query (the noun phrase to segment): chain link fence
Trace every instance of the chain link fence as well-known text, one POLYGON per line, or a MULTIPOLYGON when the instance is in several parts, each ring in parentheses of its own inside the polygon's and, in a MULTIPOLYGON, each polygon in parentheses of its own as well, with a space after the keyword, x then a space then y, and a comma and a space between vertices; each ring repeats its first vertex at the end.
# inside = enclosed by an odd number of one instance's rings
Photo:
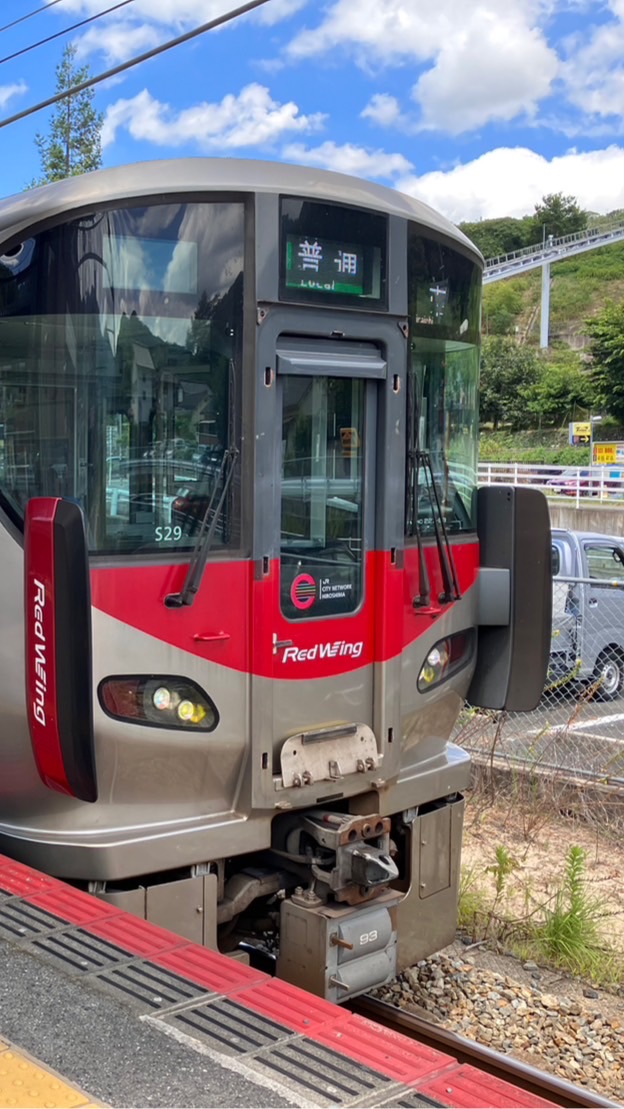
POLYGON ((479 709, 466 704, 457 724, 454 741, 473 754, 479 764, 504 764, 549 773, 555 772, 624 791, 624 581, 557 577, 553 583, 553 624, 548 678, 540 703, 531 713, 510 713, 479 709))

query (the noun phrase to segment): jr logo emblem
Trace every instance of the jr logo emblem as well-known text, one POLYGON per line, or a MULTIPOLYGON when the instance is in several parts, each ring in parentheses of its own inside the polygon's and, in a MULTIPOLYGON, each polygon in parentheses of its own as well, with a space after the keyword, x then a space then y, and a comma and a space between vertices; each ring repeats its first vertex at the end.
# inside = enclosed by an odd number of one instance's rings
POLYGON ((315 579, 310 575, 306 573, 300 573, 293 581, 291 587, 290 594, 292 602, 297 609, 301 610, 305 610, 311 607, 315 602, 317 595, 317 587, 315 579))

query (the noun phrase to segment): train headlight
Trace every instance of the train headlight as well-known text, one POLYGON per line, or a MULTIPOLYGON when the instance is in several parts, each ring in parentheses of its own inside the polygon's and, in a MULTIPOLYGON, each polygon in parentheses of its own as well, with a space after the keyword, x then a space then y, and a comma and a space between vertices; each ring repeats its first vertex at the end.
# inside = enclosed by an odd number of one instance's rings
POLYGON ((155 708, 164 711, 171 707, 172 698, 170 690, 165 687, 158 687, 152 695, 152 700, 155 708))
POLYGON ((447 642, 443 640, 429 652, 418 678, 418 688, 422 691, 430 687, 441 680, 444 676, 448 665, 450 655, 447 642))
POLYGON ((184 678, 172 676, 161 677, 135 675, 108 677, 101 682, 98 691, 101 706, 109 716, 128 722, 164 728, 205 731, 212 731, 219 723, 219 713, 212 699, 194 682, 184 678))
POLYGON ((438 642, 429 652, 419 673, 417 681, 418 692, 425 692, 434 687, 467 664, 472 656, 474 648, 474 631, 470 629, 458 633, 438 642))

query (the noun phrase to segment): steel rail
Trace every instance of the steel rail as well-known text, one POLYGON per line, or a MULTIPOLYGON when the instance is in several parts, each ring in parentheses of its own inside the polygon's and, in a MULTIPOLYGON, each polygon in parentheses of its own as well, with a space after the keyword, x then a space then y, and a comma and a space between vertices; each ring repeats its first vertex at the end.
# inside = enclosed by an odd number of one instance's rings
POLYGON ((617 1104, 592 1092, 491 1049, 387 1003, 368 997, 360 997, 343 1005, 353 1012, 429 1046, 450 1052, 458 1062, 473 1065, 482 1071, 509 1082, 521 1089, 549 1100, 554 1104, 572 1109, 592 1109, 598 1107, 617 1109, 617 1104))

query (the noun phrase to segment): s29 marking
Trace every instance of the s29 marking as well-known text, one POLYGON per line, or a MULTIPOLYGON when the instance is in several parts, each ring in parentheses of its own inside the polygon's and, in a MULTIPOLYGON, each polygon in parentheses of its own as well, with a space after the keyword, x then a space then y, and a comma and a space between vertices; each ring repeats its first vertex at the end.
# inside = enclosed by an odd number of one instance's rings
POLYGON ((173 526, 167 525, 169 526, 159 526, 155 528, 154 537, 156 542, 179 541, 182 537, 182 529, 179 525, 173 526))

